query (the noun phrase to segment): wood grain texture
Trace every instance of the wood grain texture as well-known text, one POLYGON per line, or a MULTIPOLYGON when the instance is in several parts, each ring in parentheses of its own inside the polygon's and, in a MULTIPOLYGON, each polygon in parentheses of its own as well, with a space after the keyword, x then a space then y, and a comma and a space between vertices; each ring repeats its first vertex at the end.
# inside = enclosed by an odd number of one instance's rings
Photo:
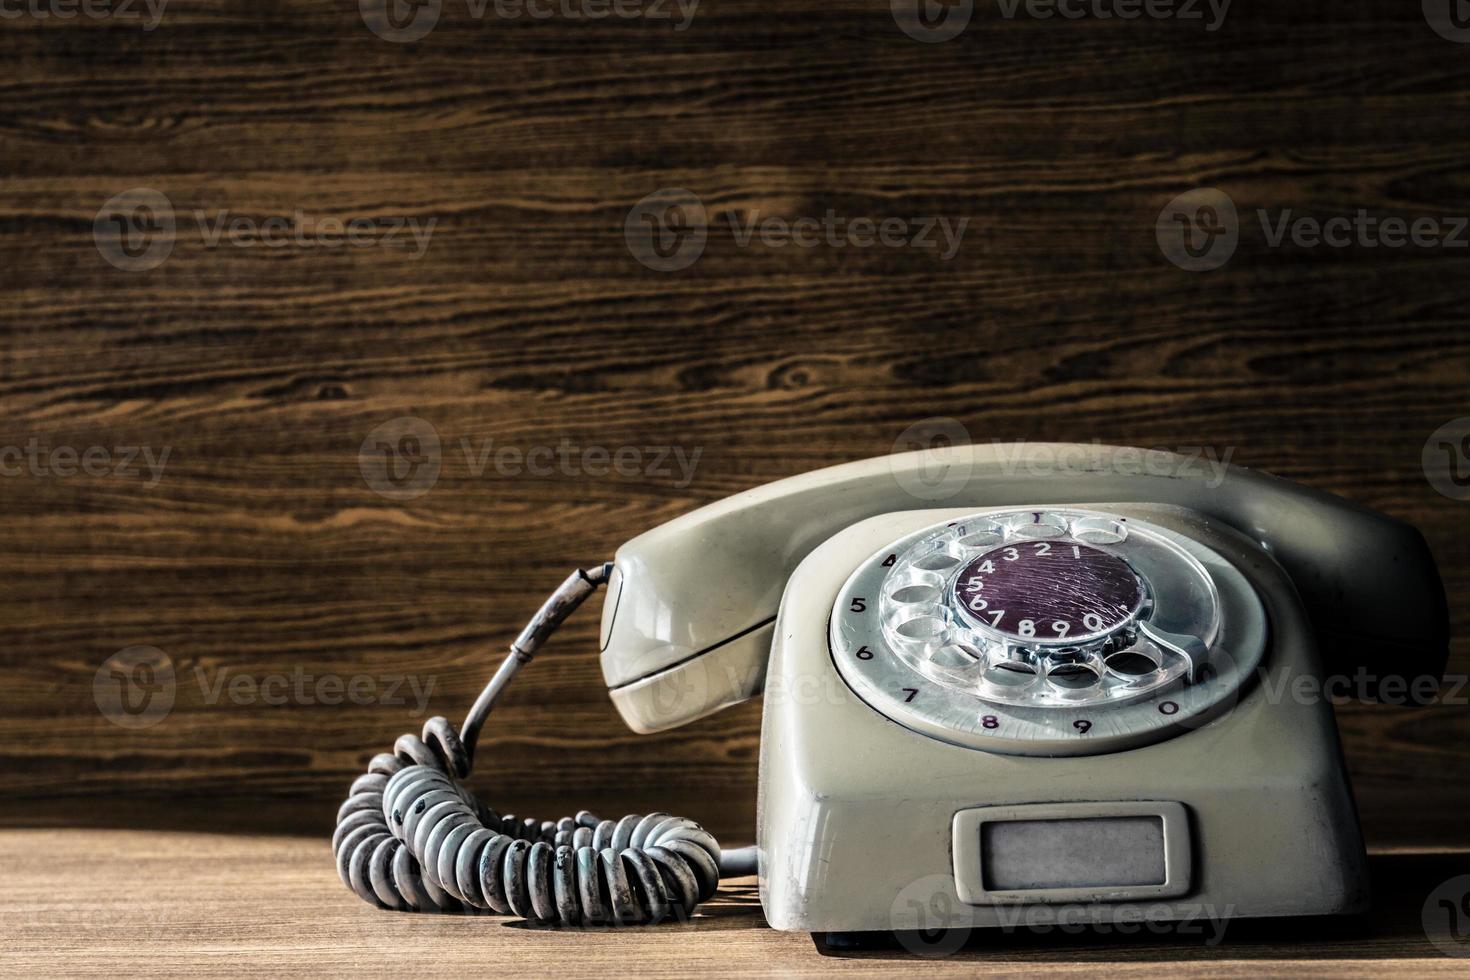
POLYGON ((1419 906, 1445 876, 1470 870, 1465 854, 1401 855, 1374 859, 1373 874, 1380 894, 1373 915, 1342 921, 1235 921, 1189 934, 979 932, 951 956, 925 961, 893 943, 840 952, 806 934, 775 932, 764 925, 753 880, 732 881, 688 923, 624 929, 537 928, 506 918, 396 914, 373 909, 345 893, 318 843, 303 839, 154 832, 0 831, 0 858, 8 872, 0 908, 6 927, 0 966, 13 976, 237 977, 243 975, 449 976, 487 972, 506 977, 566 976, 891 976, 895 969, 923 977, 1011 976, 1042 971, 1061 975, 1139 977, 1303 977, 1465 976, 1464 959, 1448 957, 1429 941, 1420 923, 1419 906))
MULTIPOLYGON (((213 682, 304 675, 433 681, 432 711, 460 718, 504 645, 571 566, 601 560, 636 532, 759 482, 890 450, 905 427, 928 416, 959 418, 974 437, 1199 446, 1390 512, 1423 528, 1447 580, 1456 635, 1466 634, 1470 506, 1438 495, 1420 470, 1424 440, 1467 409, 1466 253, 1447 249, 1270 249, 1250 221, 1256 208, 1311 214, 1470 214, 1467 49, 1430 33, 1416 5, 1379 0, 1238 5, 1220 32, 1169 22, 1002 20, 989 2, 961 38, 927 46, 902 35, 883 2, 706 0, 687 32, 641 22, 473 21, 452 1, 431 36, 406 46, 373 37, 348 0, 173 0, 155 32, 109 22, 12 20, 0 34, 0 276, 0 446, 168 448, 164 476, 3 477, 0 686, 0 821, 10 824, 133 824, 326 833, 344 788, 367 757, 422 721, 410 705, 209 699, 213 682), (712 214, 970 217, 961 251, 948 263, 923 250, 742 247, 720 230, 692 268, 664 275, 633 262, 622 235, 629 207, 660 187, 695 191, 712 214), (189 214, 403 216, 437 224, 422 259, 394 249, 206 248, 189 214), (693 476, 478 473, 460 445, 676 447, 699 460, 693 476), (1238 254, 1215 273, 1185 274, 1160 256, 1153 225, 1166 201, 1198 185, 1225 189, 1245 217, 1238 254), (166 193, 182 221, 169 261, 145 274, 113 269, 93 245, 93 217, 111 196, 141 185, 166 193), (97 711, 92 677, 111 654, 137 644, 165 650, 179 676, 175 710, 155 728, 124 731, 97 711), (377 425, 403 415, 428 420, 443 439, 443 471, 429 494, 389 501, 364 483, 358 449, 377 425)), ((659 738, 630 736, 605 698, 595 657, 595 616, 584 614, 561 633, 495 716, 478 779, 496 806, 550 816, 583 805, 608 811, 679 808, 722 833, 750 834, 760 707, 750 704, 659 738)), ((1464 843, 1470 713, 1462 703, 1408 712, 1351 706, 1340 712, 1368 837, 1378 845, 1464 843)), ((1451 670, 1470 670, 1470 643, 1457 640, 1451 670)))

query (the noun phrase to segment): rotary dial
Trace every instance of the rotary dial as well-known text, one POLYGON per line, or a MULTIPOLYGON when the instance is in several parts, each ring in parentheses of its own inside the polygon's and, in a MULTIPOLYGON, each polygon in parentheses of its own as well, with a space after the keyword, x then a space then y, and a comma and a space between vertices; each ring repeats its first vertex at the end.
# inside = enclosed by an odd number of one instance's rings
POLYGON ((847 683, 877 709, 902 723, 950 741, 1008 752, 1055 754, 1099 752, 1157 738, 1210 714, 1259 660, 1264 648, 1264 615, 1252 589, 1224 558, 1183 535, 1118 515, 1070 510, 989 512, 918 532, 870 559, 852 575, 834 610, 830 638, 835 662, 847 683))

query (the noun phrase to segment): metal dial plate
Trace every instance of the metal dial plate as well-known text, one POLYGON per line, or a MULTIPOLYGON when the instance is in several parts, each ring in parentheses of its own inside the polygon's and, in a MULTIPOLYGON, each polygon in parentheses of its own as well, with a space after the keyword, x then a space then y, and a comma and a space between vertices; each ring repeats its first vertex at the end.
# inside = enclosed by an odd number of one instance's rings
POLYGON ((1251 586, 1225 558, 1187 536, 1135 519, 1082 509, 990 511, 916 532, 875 554, 855 571, 838 596, 828 635, 834 662, 847 684, 872 707, 902 725, 956 744, 1015 754, 1064 755, 1106 752, 1158 740, 1199 725, 1233 703, 1235 692, 1264 656, 1266 629, 1265 613, 1251 586))

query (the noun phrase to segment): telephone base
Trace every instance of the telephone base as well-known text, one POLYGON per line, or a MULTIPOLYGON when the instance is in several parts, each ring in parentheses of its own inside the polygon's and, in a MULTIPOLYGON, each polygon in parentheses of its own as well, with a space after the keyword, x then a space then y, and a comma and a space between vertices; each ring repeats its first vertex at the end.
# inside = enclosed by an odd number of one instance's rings
POLYGON ((825 623, 806 611, 833 608, 852 568, 906 533, 961 515, 947 511, 906 512, 856 524, 814 551, 792 576, 775 631, 762 736, 759 827, 761 900, 767 919, 775 929, 828 934, 844 945, 863 932, 928 935, 976 931, 1159 930, 1164 922, 1216 928, 1227 919, 1358 914, 1369 904, 1366 859, 1329 702, 1292 696, 1294 678, 1322 676, 1309 621, 1279 567, 1247 540, 1176 508, 1112 505, 1111 509, 1203 542, 1238 569, 1262 600, 1270 647, 1262 666, 1222 714, 1151 744, 1091 755, 1027 756, 952 744, 899 725, 858 696, 837 671, 825 623))

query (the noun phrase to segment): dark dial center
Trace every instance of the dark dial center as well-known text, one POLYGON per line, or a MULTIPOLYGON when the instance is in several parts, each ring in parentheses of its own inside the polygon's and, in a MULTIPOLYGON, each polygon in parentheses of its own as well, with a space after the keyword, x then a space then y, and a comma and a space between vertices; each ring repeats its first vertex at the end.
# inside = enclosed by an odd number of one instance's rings
POLYGON ((1141 606, 1145 597, 1144 587, 1132 568, 1122 559, 1092 547, 1071 542, 1027 541, 993 548, 971 561, 957 577, 954 588, 956 601, 970 618, 1016 640, 1053 642, 1096 638, 1127 622, 1141 606))

